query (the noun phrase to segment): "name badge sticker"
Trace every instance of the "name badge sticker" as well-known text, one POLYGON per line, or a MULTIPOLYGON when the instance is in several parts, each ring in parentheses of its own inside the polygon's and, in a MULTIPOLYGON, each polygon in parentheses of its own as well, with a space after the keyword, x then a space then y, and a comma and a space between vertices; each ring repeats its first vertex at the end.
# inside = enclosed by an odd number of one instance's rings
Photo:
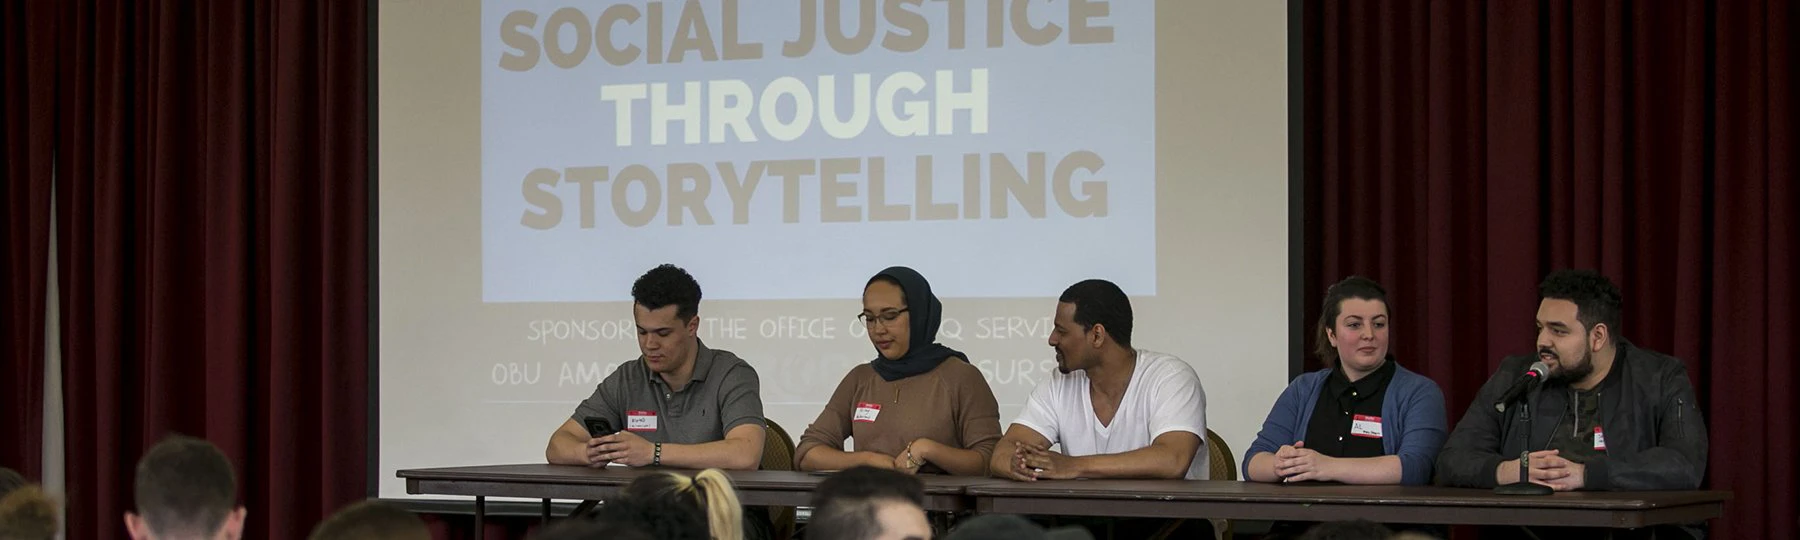
POLYGON ((658 424, 657 416, 655 411, 632 410, 634 411, 627 411, 627 426, 625 430, 635 432, 652 432, 657 430, 658 424))
POLYGON ((855 410, 852 422, 870 423, 874 422, 877 418, 880 412, 881 406, 877 404, 863 402, 859 402, 855 410))
POLYGON ((1351 430, 1351 435, 1359 437, 1382 439, 1382 430, 1381 419, 1379 416, 1359 415, 1354 415, 1351 430))

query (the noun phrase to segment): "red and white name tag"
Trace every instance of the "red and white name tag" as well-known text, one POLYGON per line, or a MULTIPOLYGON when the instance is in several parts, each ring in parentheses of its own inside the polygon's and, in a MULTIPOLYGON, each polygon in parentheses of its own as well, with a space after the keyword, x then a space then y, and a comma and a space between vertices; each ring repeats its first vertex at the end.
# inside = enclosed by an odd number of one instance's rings
POLYGON ((1594 429, 1593 449, 1597 451, 1605 451, 1607 448, 1605 443, 1604 436, 1601 426, 1596 426, 1594 429))
POLYGON ((880 412, 881 405, 863 402, 859 402, 855 410, 853 418, 853 422, 871 423, 876 420, 880 412))
POLYGON ((626 430, 634 432, 645 432, 656 431, 658 423, 655 411, 632 410, 634 411, 627 411, 627 423, 626 430))
POLYGON ((1381 419, 1379 416, 1359 415, 1354 415, 1351 430, 1351 435, 1359 437, 1372 438, 1382 438, 1382 430, 1381 419))

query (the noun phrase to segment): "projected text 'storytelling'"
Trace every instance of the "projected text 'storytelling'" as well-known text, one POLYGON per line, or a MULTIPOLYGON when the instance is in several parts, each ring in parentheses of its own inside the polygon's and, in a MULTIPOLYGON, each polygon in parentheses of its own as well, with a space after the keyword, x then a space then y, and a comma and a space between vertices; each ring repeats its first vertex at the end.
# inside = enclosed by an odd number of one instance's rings
MULTIPOLYGON (((1106 246, 1102 255, 1154 261, 1154 3, 1089 0, 742 0, 622 1, 525 0, 483 3, 482 174, 484 298, 490 301, 583 301, 623 299, 619 292, 598 284, 618 282, 669 255, 623 249, 627 244, 794 266, 841 264, 877 247, 883 261, 959 256, 959 263, 1023 275, 1047 261, 1024 242, 1047 237, 1106 246), (879 242, 865 246, 820 243, 835 240, 879 242)), ((937 280, 944 295, 1009 296, 1044 294, 1058 275, 981 285, 954 274, 937 280)), ((855 293, 803 283, 773 293, 776 298, 836 297, 855 293)), ((1131 294, 1154 293, 1154 264, 1131 276, 1113 276, 1131 294)), ((746 268, 743 280, 780 277, 782 268, 746 268)))
POLYGON ((799 222, 802 182, 815 183, 819 221, 832 222, 980 219, 984 216, 983 199, 989 201, 985 215, 1006 219, 1015 203, 1029 216, 1042 218, 1050 209, 1074 217, 1106 216, 1106 182, 1076 177, 1097 171, 1104 163, 1095 153, 1083 151, 1064 156, 1049 165, 1044 153, 1029 153, 1024 164, 1015 164, 1006 155, 967 155, 962 158, 961 190, 942 196, 933 193, 932 156, 918 156, 916 195, 910 202, 887 202, 885 158, 755 161, 742 168, 728 161, 716 164, 676 163, 659 172, 637 164, 613 173, 608 167, 575 167, 563 170, 537 169, 527 174, 523 195, 533 208, 525 212, 520 223, 534 229, 549 229, 561 225, 571 203, 582 228, 594 228, 599 198, 605 198, 604 210, 631 228, 647 226, 663 214, 668 225, 729 223, 745 224, 751 221, 750 202, 759 189, 780 193, 780 213, 761 218, 790 224, 799 222), (717 221, 705 203, 719 186, 731 202, 729 216, 717 221), (556 188, 566 183, 579 186, 572 203, 559 196, 556 188))

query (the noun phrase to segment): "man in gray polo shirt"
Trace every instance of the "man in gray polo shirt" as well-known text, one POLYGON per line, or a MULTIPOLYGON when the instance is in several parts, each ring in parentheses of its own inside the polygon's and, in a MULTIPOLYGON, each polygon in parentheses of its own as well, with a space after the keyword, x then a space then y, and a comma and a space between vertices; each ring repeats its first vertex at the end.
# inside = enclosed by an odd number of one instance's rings
POLYGON ((604 380, 551 437, 545 453, 549 463, 601 467, 614 462, 633 467, 651 465, 685 468, 758 469, 763 452, 765 436, 759 378, 752 366, 728 351, 709 349, 696 337, 701 287, 685 270, 666 264, 646 272, 632 287, 641 358, 622 364, 604 380), (613 433, 589 433, 586 423, 590 417, 604 419, 613 433))

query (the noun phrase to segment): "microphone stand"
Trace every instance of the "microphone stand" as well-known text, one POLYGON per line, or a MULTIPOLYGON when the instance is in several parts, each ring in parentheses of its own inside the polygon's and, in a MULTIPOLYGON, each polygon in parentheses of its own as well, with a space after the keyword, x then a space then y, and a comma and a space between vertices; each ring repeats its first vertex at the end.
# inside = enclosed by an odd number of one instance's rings
POLYGON ((1548 486, 1533 483, 1529 481, 1530 460, 1529 437, 1531 430, 1532 416, 1530 408, 1531 395, 1535 394, 1537 390, 1533 389, 1516 404, 1521 415, 1520 430, 1523 444, 1518 461, 1518 482, 1511 484, 1499 485, 1492 491, 1498 495, 1540 496, 1553 494, 1554 490, 1548 486))

